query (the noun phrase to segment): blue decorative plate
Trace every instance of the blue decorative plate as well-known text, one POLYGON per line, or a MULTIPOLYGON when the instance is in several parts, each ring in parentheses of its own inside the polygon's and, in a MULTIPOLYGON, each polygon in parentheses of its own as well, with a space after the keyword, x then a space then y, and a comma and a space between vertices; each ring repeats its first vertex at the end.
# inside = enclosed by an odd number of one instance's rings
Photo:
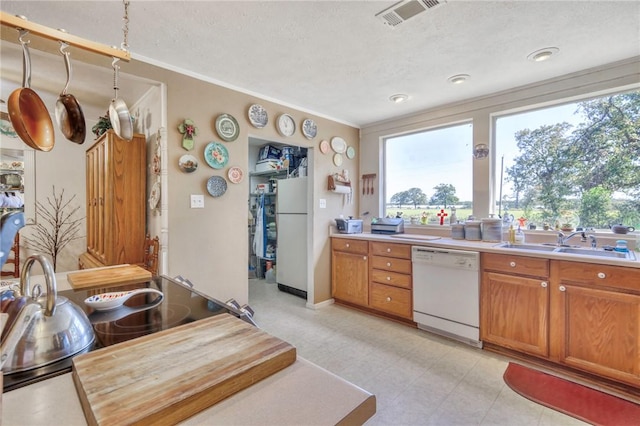
POLYGON ((207 190, 211 196, 216 197, 222 196, 226 192, 227 188, 227 184, 226 180, 222 177, 218 176, 213 176, 208 179, 207 184, 207 190))
POLYGON ((229 159, 229 155, 227 150, 225 146, 220 143, 216 142, 210 142, 205 148, 204 154, 205 160, 209 166, 215 169, 222 169, 228 163, 229 159))

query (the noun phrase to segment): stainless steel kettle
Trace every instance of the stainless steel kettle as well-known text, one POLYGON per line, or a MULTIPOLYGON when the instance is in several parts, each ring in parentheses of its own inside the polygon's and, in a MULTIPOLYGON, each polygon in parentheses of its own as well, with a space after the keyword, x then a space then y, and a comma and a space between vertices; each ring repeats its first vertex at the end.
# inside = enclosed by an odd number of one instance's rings
POLYGON ((84 311, 65 297, 57 296, 56 280, 52 265, 44 255, 34 255, 27 258, 22 270, 19 293, 11 305, 15 304, 14 309, 9 309, 9 319, 0 339, 2 354, 0 360, 4 374, 10 374, 28 370, 52 363, 76 354, 88 348, 93 343, 95 336, 93 329, 84 311), (30 288, 30 270, 35 261, 40 263, 44 272, 47 294, 43 294, 39 283, 30 288))

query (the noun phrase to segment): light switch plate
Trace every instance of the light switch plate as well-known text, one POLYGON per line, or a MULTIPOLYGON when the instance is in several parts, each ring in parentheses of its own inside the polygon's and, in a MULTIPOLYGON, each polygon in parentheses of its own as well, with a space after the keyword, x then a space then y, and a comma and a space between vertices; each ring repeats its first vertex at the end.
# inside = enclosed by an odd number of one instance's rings
POLYGON ((327 207, 326 200, 327 199, 319 199, 319 208, 325 208, 327 207))
POLYGON ((204 195, 192 194, 191 193, 190 200, 190 207, 193 208, 204 208, 204 195))

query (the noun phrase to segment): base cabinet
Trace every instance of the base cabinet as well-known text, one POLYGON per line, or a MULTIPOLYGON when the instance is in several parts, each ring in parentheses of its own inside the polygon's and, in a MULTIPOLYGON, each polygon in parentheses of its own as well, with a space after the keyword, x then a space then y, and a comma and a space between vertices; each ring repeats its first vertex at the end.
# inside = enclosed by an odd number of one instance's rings
POLYGON ((341 238, 332 238, 332 295, 336 300, 353 304, 374 312, 404 320, 411 320, 413 315, 412 300, 412 283, 411 246, 406 244, 371 242, 360 240, 341 238))
POLYGON ((368 244, 366 241, 332 238, 332 297, 347 302, 365 306, 368 304, 368 244))
POLYGON ((588 265, 559 261, 552 264, 552 274, 555 279, 551 292, 551 309, 554 315, 553 327, 551 329, 551 358, 557 362, 581 370, 636 386, 640 386, 640 270, 602 265, 588 265))
POLYGON ((533 356, 636 388, 640 388, 640 269, 615 266, 484 253, 481 292, 481 337, 484 342, 533 356), (547 268, 541 262, 547 262, 547 268))
POLYGON ((487 307, 482 312, 481 327, 481 340, 494 343, 507 348, 538 356, 548 356, 548 314, 549 310, 547 286, 543 285, 544 280, 494 273, 484 273, 483 282, 482 305, 487 307))

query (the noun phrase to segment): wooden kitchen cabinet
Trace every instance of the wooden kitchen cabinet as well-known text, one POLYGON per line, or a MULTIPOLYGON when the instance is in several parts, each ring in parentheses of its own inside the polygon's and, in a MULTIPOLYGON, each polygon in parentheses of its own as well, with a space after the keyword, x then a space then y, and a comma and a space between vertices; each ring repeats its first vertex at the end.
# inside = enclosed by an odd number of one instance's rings
POLYGON ((403 244, 380 242, 369 242, 370 264, 369 306, 384 313, 410 320, 413 318, 412 293, 412 279, 411 246, 407 244, 403 244))
POLYGON ((412 279, 411 246, 407 244, 386 243, 344 238, 332 238, 332 296, 339 302, 344 302, 361 307, 368 311, 404 321, 411 321, 413 316, 412 297, 412 279))
POLYGON ((550 340, 551 357, 554 361, 574 368, 635 386, 640 386, 640 269, 562 261, 552 261, 551 315, 553 319, 550 340))
POLYGON ((547 357, 549 353, 549 260, 518 256, 483 253, 481 258, 482 266, 480 336, 482 341, 495 344, 507 348, 538 356, 547 357))
POLYGON ((86 152, 87 251, 79 259, 79 268, 125 264, 143 263, 146 220, 146 143, 144 135, 136 134, 131 141, 126 141, 118 137, 110 130, 103 134, 86 152))
POLYGON ((359 240, 334 238, 331 239, 332 252, 332 297, 338 300, 355 304, 362 306, 367 306, 369 297, 368 288, 368 242, 359 240))

